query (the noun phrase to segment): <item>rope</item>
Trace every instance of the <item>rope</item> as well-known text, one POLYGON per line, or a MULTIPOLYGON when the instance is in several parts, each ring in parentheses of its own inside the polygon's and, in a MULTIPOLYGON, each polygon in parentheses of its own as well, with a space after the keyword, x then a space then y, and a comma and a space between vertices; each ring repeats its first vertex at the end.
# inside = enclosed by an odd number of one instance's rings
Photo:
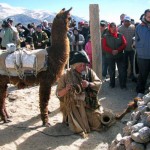
POLYGON ((35 128, 38 128, 36 126, 32 127, 22 127, 13 125, 9 126, 10 125, 4 125, 4 126, 16 128, 23 130, 35 130, 45 135, 53 137, 59 137, 63 136, 61 137, 68 136, 75 135, 78 133, 66 134, 60 134, 56 135, 52 134, 49 134, 43 131, 41 131, 35 128))

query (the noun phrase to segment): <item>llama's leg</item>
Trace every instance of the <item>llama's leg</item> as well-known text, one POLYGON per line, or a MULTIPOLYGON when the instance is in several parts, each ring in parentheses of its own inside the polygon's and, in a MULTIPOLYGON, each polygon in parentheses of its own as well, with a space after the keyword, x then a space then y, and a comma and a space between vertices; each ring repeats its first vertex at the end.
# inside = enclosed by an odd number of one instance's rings
POLYGON ((45 84, 40 84, 39 92, 40 104, 41 118, 43 122, 43 125, 47 126, 51 126, 50 125, 48 121, 48 104, 50 96, 51 88, 52 87, 48 84, 44 83, 45 84))
POLYGON ((5 105, 4 107, 4 111, 6 115, 7 118, 11 118, 10 117, 7 112, 6 107, 5 105))
POLYGON ((10 120, 7 120, 9 116, 6 110, 5 101, 7 90, 7 85, 3 85, 5 86, 0 86, 0 115, 1 117, 4 122, 5 123, 9 121, 10 120))

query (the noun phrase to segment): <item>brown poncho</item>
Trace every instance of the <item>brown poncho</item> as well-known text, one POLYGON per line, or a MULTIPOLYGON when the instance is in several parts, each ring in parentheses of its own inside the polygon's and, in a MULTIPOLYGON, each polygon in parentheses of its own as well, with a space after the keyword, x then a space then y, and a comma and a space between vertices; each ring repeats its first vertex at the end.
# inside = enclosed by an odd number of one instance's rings
MULTIPOLYGON (((88 104, 87 105, 88 97, 88 90, 84 89, 81 88, 82 92, 78 93, 78 91, 77 93, 73 87, 66 95, 62 97, 58 97, 60 100, 60 108, 63 114, 63 121, 68 123, 71 130, 75 132, 76 133, 87 133, 91 131, 89 130, 99 130, 101 126, 101 124, 100 117, 101 117, 98 105, 98 100, 97 98, 95 103, 94 103, 96 107, 92 107, 92 105, 88 104)), ((60 79, 58 82, 57 91, 61 90, 66 87, 67 84, 78 85, 82 86, 81 85, 81 81, 82 79, 80 74, 78 73, 73 69, 70 69, 66 71, 66 72, 60 79)), ((90 82, 92 82, 96 85, 95 86, 91 88, 98 93, 98 92, 102 83, 93 70, 89 69, 87 69, 87 74, 89 77, 89 73, 88 73, 90 70, 90 82)))

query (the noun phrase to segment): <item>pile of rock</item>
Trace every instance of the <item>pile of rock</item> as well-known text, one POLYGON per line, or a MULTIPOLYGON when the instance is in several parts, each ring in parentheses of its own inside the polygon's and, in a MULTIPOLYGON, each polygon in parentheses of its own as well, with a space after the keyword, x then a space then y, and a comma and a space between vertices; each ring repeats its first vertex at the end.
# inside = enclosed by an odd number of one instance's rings
POLYGON ((123 130, 123 136, 120 134, 117 135, 115 139, 116 140, 113 140, 109 148, 109 150, 150 150, 150 93, 146 94, 141 101, 138 101, 138 106, 137 110, 132 113, 130 121, 127 122, 127 124, 123 130))

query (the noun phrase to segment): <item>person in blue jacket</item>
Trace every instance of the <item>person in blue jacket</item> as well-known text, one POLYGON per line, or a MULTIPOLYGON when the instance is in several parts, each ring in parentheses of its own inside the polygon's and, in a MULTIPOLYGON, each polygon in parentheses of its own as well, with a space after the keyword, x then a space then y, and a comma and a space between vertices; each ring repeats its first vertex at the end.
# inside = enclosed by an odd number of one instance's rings
POLYGON ((137 51, 138 63, 139 70, 139 74, 137 84, 136 90, 138 94, 137 96, 138 98, 142 98, 145 92, 145 89, 147 81, 148 76, 150 72, 150 9, 149 9, 145 10, 145 11, 143 15, 142 14, 140 20, 143 22, 136 27, 135 36, 135 47, 137 51))

